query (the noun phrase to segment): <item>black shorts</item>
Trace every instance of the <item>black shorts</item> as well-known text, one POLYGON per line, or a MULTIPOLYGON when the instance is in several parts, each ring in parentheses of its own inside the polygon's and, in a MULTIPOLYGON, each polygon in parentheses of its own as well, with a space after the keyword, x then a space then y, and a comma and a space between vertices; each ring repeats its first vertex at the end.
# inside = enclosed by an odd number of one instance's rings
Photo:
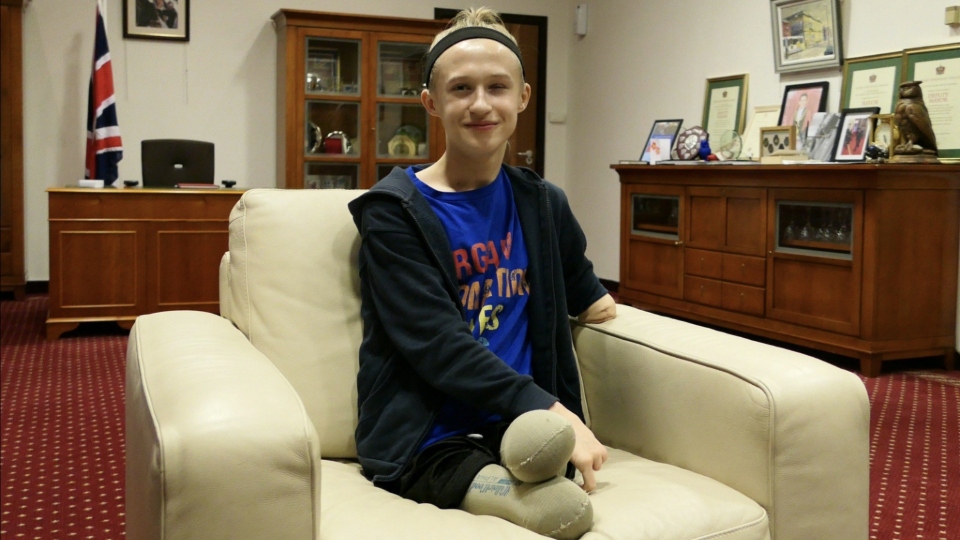
MULTIPOLYGON (((477 474, 489 464, 501 464, 500 445, 509 422, 500 422, 485 426, 473 434, 452 436, 432 444, 414 457, 406 472, 392 482, 376 483, 377 486, 416 502, 432 504, 443 509, 458 508, 477 474)), ((567 466, 566 477, 572 479, 575 470, 571 463, 567 466)))

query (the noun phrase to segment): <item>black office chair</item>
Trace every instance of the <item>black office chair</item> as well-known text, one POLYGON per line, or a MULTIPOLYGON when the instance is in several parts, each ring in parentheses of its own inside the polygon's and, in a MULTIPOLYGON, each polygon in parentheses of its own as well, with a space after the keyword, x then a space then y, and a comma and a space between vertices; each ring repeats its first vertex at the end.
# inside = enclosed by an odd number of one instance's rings
POLYGON ((142 178, 144 187, 173 187, 178 184, 188 183, 207 184, 214 184, 214 144, 210 142, 174 139, 155 139, 141 141, 142 178))

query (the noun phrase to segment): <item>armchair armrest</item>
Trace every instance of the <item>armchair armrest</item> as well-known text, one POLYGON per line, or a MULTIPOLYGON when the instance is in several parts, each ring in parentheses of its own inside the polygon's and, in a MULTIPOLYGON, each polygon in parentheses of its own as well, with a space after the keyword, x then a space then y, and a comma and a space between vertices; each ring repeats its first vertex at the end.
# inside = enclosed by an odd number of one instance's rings
POLYGON ((141 316, 132 329, 128 345, 126 379, 126 537, 131 540, 218 539, 314 539, 319 521, 320 463, 319 438, 297 394, 273 364, 250 344, 228 320, 209 313, 178 311, 141 316))
POLYGON ((219 307, 220 315, 228 320, 232 320, 232 313, 230 301, 231 296, 230 263, 230 252, 228 251, 222 256, 218 271, 219 281, 219 307))
POLYGON ((768 512, 774 540, 811 538, 866 539, 868 534, 869 490, 869 403, 863 383, 855 375, 808 356, 619 305, 617 319, 597 325, 574 325, 574 337, 592 429, 602 442, 653 460, 672 464, 716 479, 759 502, 768 512))

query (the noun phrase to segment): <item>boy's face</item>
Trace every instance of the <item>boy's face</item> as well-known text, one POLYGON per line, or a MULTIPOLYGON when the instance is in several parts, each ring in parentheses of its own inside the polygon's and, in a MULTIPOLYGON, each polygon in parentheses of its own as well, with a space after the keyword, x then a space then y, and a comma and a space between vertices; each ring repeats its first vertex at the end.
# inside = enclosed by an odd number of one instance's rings
POLYGON ((456 44, 442 54, 436 63, 430 87, 422 92, 421 99, 426 109, 431 115, 439 117, 446 131, 448 149, 478 155, 488 154, 501 150, 516 128, 517 116, 526 106, 530 96, 530 85, 522 82, 521 68, 517 58, 508 48, 495 41, 487 39, 470 39, 456 44))

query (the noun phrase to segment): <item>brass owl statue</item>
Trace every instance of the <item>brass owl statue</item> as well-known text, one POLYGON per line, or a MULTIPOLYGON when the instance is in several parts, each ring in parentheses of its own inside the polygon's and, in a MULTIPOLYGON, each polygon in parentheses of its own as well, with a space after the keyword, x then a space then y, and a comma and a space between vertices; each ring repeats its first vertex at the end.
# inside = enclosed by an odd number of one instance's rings
POLYGON ((899 143, 895 148, 895 155, 892 161, 907 162, 936 162, 937 148, 936 138, 928 112, 922 96, 922 92, 920 87, 921 81, 913 81, 899 84, 899 98, 894 113, 894 122, 899 132, 899 143))

